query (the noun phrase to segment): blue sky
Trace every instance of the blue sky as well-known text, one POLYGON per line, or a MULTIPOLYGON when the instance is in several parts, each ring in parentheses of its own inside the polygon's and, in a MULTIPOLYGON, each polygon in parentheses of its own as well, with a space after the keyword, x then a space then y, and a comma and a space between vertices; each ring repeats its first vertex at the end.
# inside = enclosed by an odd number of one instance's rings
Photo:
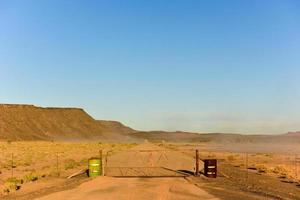
POLYGON ((23 103, 43 106, 82 107, 95 118, 118 120, 134 128, 144 130, 181 130, 203 132, 228 132, 272 134, 300 130, 300 86, 299 82, 300 68, 300 1, 252 0, 162 1, 97 1, 45 0, 11 1, 0 0, 0 103, 23 103))

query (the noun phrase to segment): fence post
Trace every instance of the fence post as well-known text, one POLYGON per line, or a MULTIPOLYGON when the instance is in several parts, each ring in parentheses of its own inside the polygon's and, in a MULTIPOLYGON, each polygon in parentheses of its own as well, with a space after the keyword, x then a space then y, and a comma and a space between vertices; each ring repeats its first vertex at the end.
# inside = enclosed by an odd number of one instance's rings
POLYGON ((295 177, 298 182, 297 178, 298 180, 298 174, 297 171, 298 171, 297 167, 298 169, 297 164, 297 156, 295 153, 295 177))
POLYGON ((246 166, 245 164, 246 168, 246 179, 248 182, 248 151, 246 154, 246 166))
POLYGON ((11 157, 11 178, 13 178, 14 174, 14 169, 13 171, 14 165, 14 155, 12 152, 11 157))
POLYGON ((59 171, 59 154, 57 151, 56 156, 56 166, 57 176, 59 177, 60 176, 59 171))
POLYGON ((102 159, 102 152, 103 154, 102 149, 100 149, 99 152, 99 157, 101 165, 102 177, 104 174, 104 169, 102 159))
POLYGON ((196 160, 195 165, 196 163, 195 170, 195 176, 198 176, 199 174, 199 150, 197 149, 196 148, 195 162, 196 160))

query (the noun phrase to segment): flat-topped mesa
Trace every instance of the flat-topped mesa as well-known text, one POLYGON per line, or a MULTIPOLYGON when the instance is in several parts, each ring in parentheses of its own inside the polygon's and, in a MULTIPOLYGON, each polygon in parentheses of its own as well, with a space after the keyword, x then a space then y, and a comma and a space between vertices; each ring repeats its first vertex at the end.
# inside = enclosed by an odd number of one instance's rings
POLYGON ((133 130, 118 122, 112 121, 97 121, 81 108, 59 107, 38 107, 33 105, 21 104, 0 104, 0 139, 19 140, 68 140, 91 139, 110 139, 116 133, 118 133, 121 140, 129 132, 133 132, 133 130))
POLYGON ((17 108, 15 107, 20 108, 32 108, 36 107, 37 108, 36 106, 29 104, 0 104, 0 108, 17 108))
POLYGON ((36 107, 42 109, 58 110, 75 110, 84 111, 85 113, 84 109, 75 107, 36 107))
POLYGON ((0 108, 29 108, 33 109, 31 108, 38 109, 51 109, 56 110, 54 109, 59 110, 79 110, 83 111, 83 109, 82 108, 72 107, 41 107, 30 104, 0 104, 0 108))

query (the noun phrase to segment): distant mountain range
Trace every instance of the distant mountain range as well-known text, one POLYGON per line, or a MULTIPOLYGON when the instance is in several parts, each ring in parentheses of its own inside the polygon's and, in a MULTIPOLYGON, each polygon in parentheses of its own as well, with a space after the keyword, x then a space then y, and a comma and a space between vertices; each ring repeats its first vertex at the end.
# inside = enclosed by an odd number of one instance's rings
POLYGON ((115 121, 95 120, 82 109, 78 108, 47 108, 37 107, 33 105, 7 104, 0 104, 0 140, 94 140, 124 142, 132 142, 148 140, 150 141, 187 142, 204 142, 241 143, 278 142, 282 143, 287 142, 300 142, 300 132, 291 132, 280 135, 249 135, 233 134, 213 133, 201 134, 177 131, 179 132, 152 131, 148 132, 135 130, 122 124, 122 123, 115 121))
POLYGON ((298 132, 289 132, 284 135, 288 136, 295 136, 300 137, 300 131, 296 131, 298 132))

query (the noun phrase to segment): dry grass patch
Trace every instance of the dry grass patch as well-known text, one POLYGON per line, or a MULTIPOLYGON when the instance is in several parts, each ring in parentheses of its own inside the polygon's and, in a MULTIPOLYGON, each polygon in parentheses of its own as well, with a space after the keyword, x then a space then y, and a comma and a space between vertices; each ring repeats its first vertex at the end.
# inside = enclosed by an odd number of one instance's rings
POLYGON ((103 156, 105 156, 107 151, 115 152, 125 150, 137 145, 138 144, 126 144, 94 142, 95 143, 67 142, 50 142, 40 141, 14 142, 10 141, 8 142, 0 142, 0 191, 3 193, 11 192, 16 189, 20 189, 21 184, 34 181, 37 181, 41 178, 54 177, 58 178, 59 177, 64 178, 66 177, 75 170, 79 169, 86 168, 90 157, 99 157, 99 150, 103 150, 103 156), (13 178, 12 175, 12 157, 13 159, 13 178))

